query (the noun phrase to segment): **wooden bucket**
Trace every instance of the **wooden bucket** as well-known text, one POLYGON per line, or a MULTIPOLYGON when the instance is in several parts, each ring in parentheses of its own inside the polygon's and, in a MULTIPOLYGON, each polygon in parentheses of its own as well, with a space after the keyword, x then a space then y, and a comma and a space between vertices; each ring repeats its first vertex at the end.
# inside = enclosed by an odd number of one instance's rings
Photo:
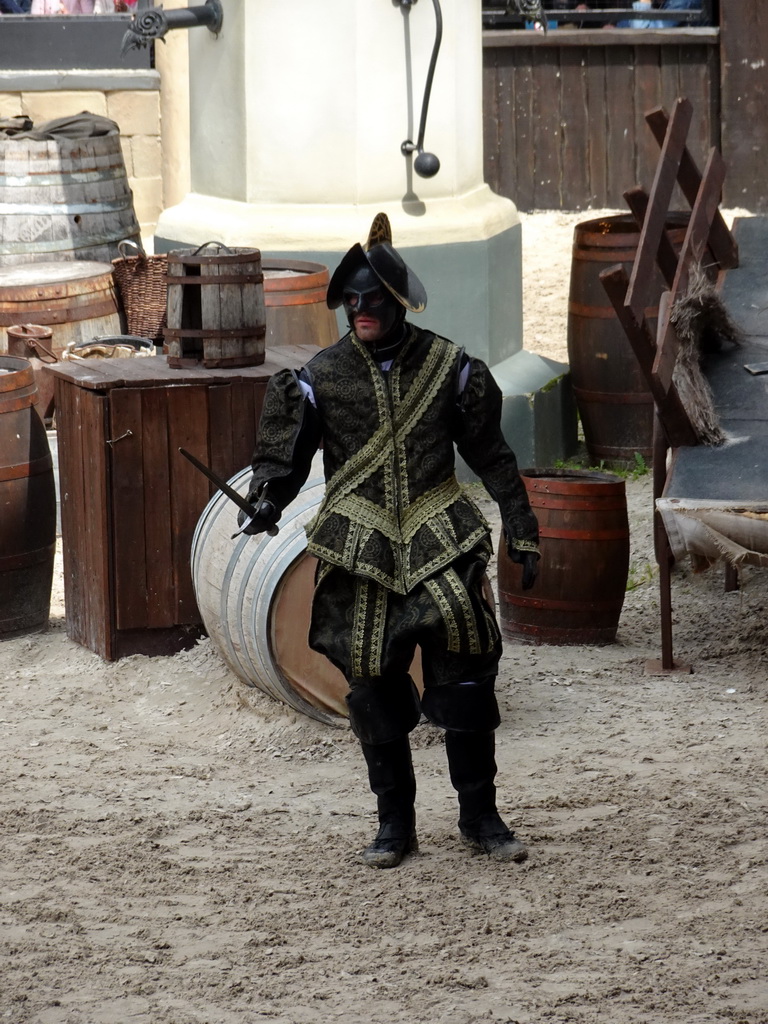
POLYGON ((52 351, 59 357, 70 343, 78 344, 99 335, 120 334, 120 320, 110 264, 86 261, 72 260, 59 262, 29 263, 16 266, 0 267, 0 328, 30 323, 52 328, 52 351))
POLYGON ((56 498, 52 459, 44 425, 35 407, 38 397, 33 370, 28 360, 10 356, 0 356, 0 639, 42 630, 48 623, 56 541, 56 498))
POLYGON ((73 259, 109 262, 118 256, 118 242, 123 239, 139 239, 140 234, 126 172, 119 134, 90 138, 37 140, 6 138, 0 139, 0 265, 73 259))
POLYGON ((265 359, 265 316, 263 279, 260 250, 251 248, 228 248, 212 241, 196 249, 170 252, 167 259, 167 325, 164 330, 168 364, 174 367, 203 366, 207 368, 222 368, 260 365, 265 359))
POLYGON ((28 359, 32 367, 38 392, 38 411, 45 422, 51 421, 54 408, 54 377, 45 369, 46 365, 57 363, 60 356, 52 349, 52 328, 34 324, 22 324, 7 327, 7 350, 9 355, 28 359))
MULTIPOLYGON (((634 465, 639 454, 649 465, 652 457, 653 400, 632 348, 620 324, 598 274, 614 264, 622 264, 630 275, 641 233, 633 217, 628 214, 595 219, 575 226, 568 309, 567 342, 572 384, 591 462, 598 466, 625 468, 634 465)), ((678 252, 684 240, 688 214, 669 214, 665 227, 675 248, 678 252)), ((666 285, 656 268, 650 306, 646 311, 650 327, 655 332, 659 298, 666 285)))
POLYGON ((322 264, 310 262, 281 259, 263 260, 265 310, 266 314, 266 348, 284 345, 309 344, 324 347, 334 344, 339 337, 336 314, 326 306, 326 297, 329 280, 328 268, 322 264))
POLYGON ((502 536, 498 556, 498 594, 502 632, 508 638, 531 644, 608 644, 615 640, 626 589, 629 563, 629 530, 624 480, 612 474, 552 469, 527 469, 522 474, 532 508, 539 521, 541 555, 538 578, 532 590, 523 591, 521 583, 522 569, 508 557, 502 536))

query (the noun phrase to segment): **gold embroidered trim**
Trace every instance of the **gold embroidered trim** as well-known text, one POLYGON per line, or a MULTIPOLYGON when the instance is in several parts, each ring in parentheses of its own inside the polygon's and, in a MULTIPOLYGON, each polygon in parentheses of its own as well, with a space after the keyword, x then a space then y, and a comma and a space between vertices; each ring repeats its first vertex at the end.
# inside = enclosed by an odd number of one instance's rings
POLYGON ((369 580, 359 579, 356 586, 352 644, 352 670, 355 676, 362 678, 381 675, 384 631, 386 621, 387 601, 387 593, 385 588, 369 580))
POLYGON ((511 546, 516 549, 522 551, 528 551, 540 554, 539 545, 534 541, 517 538, 511 541, 511 546))
POLYGON ((456 653, 460 652, 460 639, 458 626, 449 603, 444 595, 437 579, 433 578, 424 581, 424 585, 438 609, 447 631, 447 649, 456 653))
POLYGON ((400 564, 401 550, 400 546, 393 546, 391 550, 396 569, 393 574, 388 573, 379 566, 364 562, 358 552, 353 559, 346 558, 345 554, 329 548, 310 539, 307 546, 308 553, 324 561, 345 569, 353 574, 369 578, 400 594, 408 593, 417 585, 445 568, 459 555, 475 550, 492 552, 487 531, 484 527, 478 527, 461 543, 442 550, 431 560, 423 565, 417 570, 410 569, 407 559, 410 553, 405 550, 406 564, 400 564))
MULTIPOLYGON (((384 381, 366 347, 353 335, 352 342, 368 362, 379 408, 381 424, 369 440, 329 481, 318 518, 331 501, 335 501, 354 490, 365 480, 388 462, 393 434, 397 443, 409 434, 414 424, 433 401, 451 368, 454 358, 446 341, 435 338, 402 404, 396 411, 394 421, 389 415, 384 381), (387 413, 382 418, 382 403, 387 413)), ((410 335, 396 360, 396 364, 413 341, 416 332, 413 328, 410 335)))
MULTIPOLYGON (((335 503, 333 511, 348 518, 352 523, 380 532, 393 543, 410 542, 421 527, 428 525, 437 517, 442 517, 438 535, 443 542, 454 548, 457 541, 448 516, 440 516, 457 500, 465 496, 454 476, 444 482, 418 498, 407 507, 400 527, 393 512, 358 494, 349 494, 335 503)), ((475 509, 483 522, 482 514, 475 509)), ((465 499, 471 504, 471 499, 465 499)))
POLYGON ((388 594, 386 588, 380 585, 371 585, 376 587, 374 597, 375 601, 373 621, 367 639, 369 646, 369 661, 371 668, 371 675, 380 676, 382 671, 382 662, 387 609, 388 594))
POLYGON ((377 582, 384 586, 388 589, 402 594, 407 593, 406 589, 400 587, 400 578, 396 578, 378 566, 358 560, 351 564, 343 559, 338 552, 313 543, 307 546, 308 553, 319 559, 344 569, 351 574, 377 582))
POLYGON ((443 574, 443 578, 452 591, 461 608, 464 619, 469 645, 469 652, 474 655, 482 652, 482 646, 477 627, 477 621, 472 604, 470 595, 458 574, 454 569, 450 568, 443 574))
POLYGON ((333 571, 334 566, 330 562, 319 561, 316 574, 316 581, 315 583, 316 587, 327 578, 329 574, 333 571))
POLYGON ((351 522, 366 527, 370 530, 377 530, 391 541, 396 542, 400 541, 400 532, 394 514, 359 494, 351 494, 346 496, 334 505, 334 512, 347 517, 351 522))
MULTIPOLYGON (((446 511, 453 504, 464 495, 454 475, 441 484, 414 500, 405 510, 402 521, 402 534, 404 542, 409 543, 421 527, 429 523, 435 517, 446 511)), ((451 541, 455 544, 456 539, 453 535, 451 541)))
POLYGON ((365 648, 361 641, 365 634, 368 591, 367 581, 360 581, 356 587, 352 637, 352 670, 355 676, 360 677, 364 676, 363 665, 363 659, 365 655, 365 648))
POLYGON ((425 587, 432 597, 439 610, 446 627, 448 640, 448 650, 457 653, 479 654, 483 652, 470 596, 459 575, 454 569, 448 568, 445 572, 424 582, 425 587), (466 642, 462 643, 462 636, 466 637, 466 642))

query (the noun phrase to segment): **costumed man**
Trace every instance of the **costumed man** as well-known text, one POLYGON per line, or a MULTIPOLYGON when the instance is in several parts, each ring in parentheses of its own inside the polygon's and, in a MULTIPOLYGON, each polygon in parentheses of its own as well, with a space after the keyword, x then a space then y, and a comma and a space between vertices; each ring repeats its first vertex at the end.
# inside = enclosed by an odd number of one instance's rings
POLYGON ((451 342, 405 321, 406 311, 418 313, 426 307, 425 289, 392 245, 388 219, 382 213, 375 218, 366 248, 357 243, 347 252, 328 284, 327 303, 332 310, 343 304, 351 330, 339 342, 315 355, 300 372, 284 370, 270 378, 255 448, 249 499, 258 509, 245 531, 255 533, 273 528, 308 477, 314 452, 322 445, 326 490, 317 514, 307 526, 308 552, 318 559, 308 644, 339 668, 349 683, 348 705, 351 728, 361 744, 379 814, 379 833, 361 855, 366 865, 391 868, 417 847, 414 808, 416 788, 409 737, 422 715, 444 730, 450 777, 459 797, 459 830, 467 843, 499 860, 523 861, 528 849, 506 826, 496 810, 494 732, 500 721, 494 686, 501 650, 499 627, 481 588, 492 549, 489 526, 479 509, 456 480, 454 446, 499 504, 509 553, 523 568, 523 587, 531 587, 537 574, 538 530, 514 456, 500 430, 501 394, 486 365, 451 342), (421 646, 424 690, 422 699, 409 673, 417 644, 421 646))

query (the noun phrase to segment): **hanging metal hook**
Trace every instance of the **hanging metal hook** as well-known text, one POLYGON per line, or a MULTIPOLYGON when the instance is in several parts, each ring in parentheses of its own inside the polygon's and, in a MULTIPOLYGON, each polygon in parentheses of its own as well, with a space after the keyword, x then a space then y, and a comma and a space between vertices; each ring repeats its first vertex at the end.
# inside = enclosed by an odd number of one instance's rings
MULTIPOLYGON (((401 151, 405 157, 417 152, 414 162, 414 169, 419 176, 426 178, 434 176, 440 170, 440 161, 434 153, 424 152, 424 140, 429 102, 437 59, 441 43, 443 22, 439 0, 432 0, 435 13, 435 37, 425 85, 417 142, 413 143, 409 138, 401 144, 401 151)), ((402 8, 408 12, 418 0, 398 0, 402 8)))

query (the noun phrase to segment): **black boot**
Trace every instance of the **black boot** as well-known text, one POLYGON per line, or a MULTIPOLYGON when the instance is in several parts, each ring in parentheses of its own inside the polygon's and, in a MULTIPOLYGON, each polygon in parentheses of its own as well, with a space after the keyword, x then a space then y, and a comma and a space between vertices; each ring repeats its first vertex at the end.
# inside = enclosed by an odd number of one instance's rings
POLYGON ((406 854, 419 850, 415 832, 415 816, 414 807, 416 788, 408 735, 396 740, 376 745, 360 742, 367 764, 371 790, 376 794, 380 827, 375 839, 362 853, 362 860, 371 867, 390 868, 398 866, 406 854))
POLYGON ((464 841, 473 848, 481 850, 496 860, 522 862, 528 857, 527 848, 504 823, 496 809, 496 790, 494 782, 497 769, 495 758, 495 737, 493 732, 485 733, 460 732, 446 729, 445 742, 451 780, 458 794, 460 811, 459 828, 464 841))

